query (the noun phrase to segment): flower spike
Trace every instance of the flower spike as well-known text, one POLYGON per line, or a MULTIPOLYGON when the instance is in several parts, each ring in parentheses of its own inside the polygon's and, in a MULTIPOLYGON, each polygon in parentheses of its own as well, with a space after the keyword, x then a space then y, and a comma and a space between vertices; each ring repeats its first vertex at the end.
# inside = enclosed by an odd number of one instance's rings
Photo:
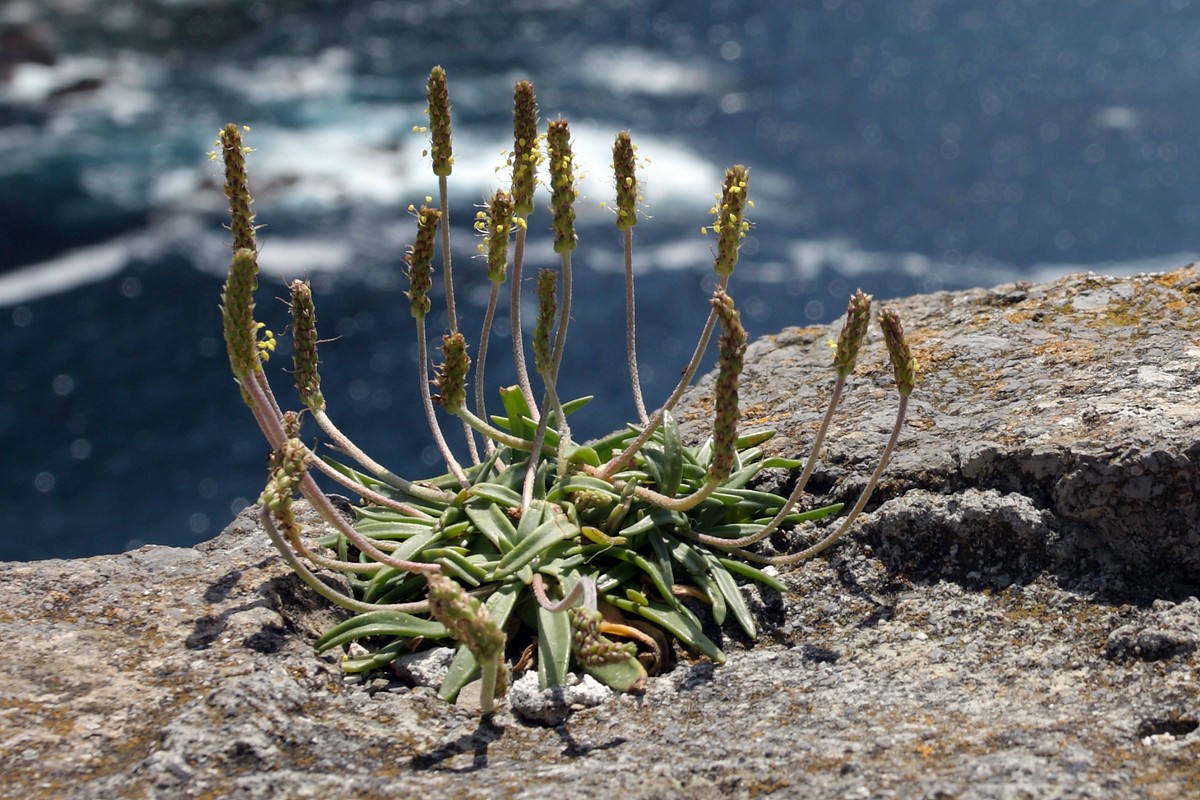
POLYGON ((908 397, 914 388, 918 366, 907 343, 898 313, 894 309, 886 308, 880 313, 880 324, 883 331, 890 360, 893 366, 896 386, 901 396, 908 397))
POLYGON ((858 289, 850 299, 848 306, 846 320, 835 347, 834 366, 839 378, 846 378, 854 371, 860 347, 868 328, 872 297, 858 289))
MULTIPOLYGON (((253 295, 257 285, 257 257, 255 251, 242 247, 234 253, 221 299, 221 307, 228 353, 233 373, 239 380, 245 376, 261 372, 257 334, 262 325, 253 318, 254 305, 253 295)), ((249 398, 244 397, 249 405, 249 398)))
POLYGON ((727 277, 731 274, 737 262, 740 245, 750 227, 744 213, 748 203, 747 193, 748 185, 748 169, 742 165, 735 165, 727 170, 722 192, 718 200, 719 204, 710 210, 716 216, 711 228, 718 237, 717 253, 714 262, 714 270, 718 276, 727 277))
POLYGON ((433 171, 436 176, 445 177, 452 173, 453 159, 451 137, 450 104, 445 70, 440 66, 434 66, 429 76, 427 93, 429 124, 431 139, 430 153, 433 163, 433 171))
POLYGON ((509 240, 512 232, 514 213, 514 205, 512 195, 504 190, 498 190, 489 201, 486 211, 480 210, 477 215, 476 227, 485 238, 480 247, 487 260, 487 278, 494 283, 502 283, 506 276, 509 240))
POLYGON ((466 382, 470 367, 470 359, 466 352, 466 338, 459 332, 443 336, 443 351, 445 360, 437 369, 433 382, 439 393, 436 398, 449 413, 456 413, 463 408, 466 396, 466 382))
POLYGON ((256 251, 254 214, 251 208, 253 201, 248 188, 245 155, 252 150, 243 144, 242 134, 243 130, 233 123, 229 123, 220 131, 217 143, 221 148, 225 171, 225 181, 224 192, 229 201, 233 239, 232 247, 235 251, 244 248, 256 251))
POLYGON ((613 164, 616 189, 616 198, 617 228, 621 230, 629 230, 637 224, 638 183, 636 177, 635 149, 628 131, 622 131, 617 135, 613 148, 613 164))
POLYGON ((315 308, 309 283, 296 279, 291 285, 291 296, 294 378, 301 402, 313 412, 325 409, 325 401, 320 389, 320 376, 318 370, 317 338, 315 308))
POLYGON ((556 291, 557 285, 557 274, 554 270, 544 269, 539 271, 536 291, 539 304, 533 342, 536 370, 545 376, 549 375, 552 359, 552 349, 551 345, 553 328, 557 309, 556 291))
POLYGON ((712 299, 712 304, 721 320, 721 333, 718 341, 719 349, 718 373, 715 390, 715 402, 716 408, 713 432, 712 458, 708 472, 709 480, 724 480, 732 470, 736 457, 737 426, 740 418, 738 402, 738 383, 743 364, 747 335, 740 321, 740 315, 734 308, 733 300, 723 290, 717 289, 712 299))
POLYGON ((569 126, 567 119, 550 121, 547 133, 547 141, 549 149, 553 214, 555 235, 554 250, 559 254, 574 250, 577 242, 574 203, 577 197, 577 191, 569 126))
POLYGON ((514 90, 514 144, 512 156, 512 181, 511 192, 516 216, 523 218, 532 213, 537 169, 542 159, 538 146, 538 110, 533 83, 524 80, 517 83, 514 90))
POLYGON ((410 280, 410 290, 408 294, 413 318, 423 318, 429 312, 431 305, 428 294, 432 286, 432 265, 437 229, 442 213, 438 210, 422 205, 419 210, 414 211, 417 218, 418 226, 416 239, 405 258, 408 268, 408 276, 410 280))

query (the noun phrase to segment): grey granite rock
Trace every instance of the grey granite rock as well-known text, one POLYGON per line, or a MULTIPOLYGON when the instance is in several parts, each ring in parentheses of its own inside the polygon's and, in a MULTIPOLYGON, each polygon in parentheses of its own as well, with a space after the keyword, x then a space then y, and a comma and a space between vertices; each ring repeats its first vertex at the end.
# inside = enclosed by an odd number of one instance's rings
MULTIPOLYGON (((1097 590, 1148 599, 1200 593, 1200 272, 1194 264, 1172 273, 1117 279, 1082 273, 1041 285, 1018 283, 987 289, 912 297, 896 302, 922 370, 901 442, 870 509, 917 490, 930 494, 957 495, 972 490, 1021 495, 1041 514, 1048 538, 1041 553, 1025 553, 1025 569, 1046 570, 1070 585, 1085 579, 1097 590)), ((748 350, 743 374, 744 426, 772 427, 781 433, 768 447, 779 455, 805 454, 824 411, 832 381, 828 340, 836 336, 836 326, 787 330, 755 341, 748 350)), ((874 329, 839 409, 810 489, 831 499, 853 502, 887 439, 897 402, 880 334, 874 329)), ((685 428, 694 439, 705 434, 711 375, 684 399, 693 412, 685 428)), ((890 536, 878 517, 867 517, 858 530, 867 541, 886 544, 890 536)), ((956 544, 952 537, 941 537, 942 552, 926 552, 910 565, 918 576, 956 544)), ((975 548, 1006 549, 1009 537, 1004 526, 995 526, 975 548)))
MULTIPOLYGON (((576 797, 1059 798, 1184 798, 1200 783, 1200 601, 1195 600, 1200 549, 1196 484, 1200 301, 1195 269, 1170 274, 1121 280, 1076 276, 1050 284, 912 298, 898 303, 925 369, 897 457, 868 512, 834 550, 780 575, 786 594, 746 589, 763 633, 753 645, 729 634, 724 666, 683 658, 639 695, 620 695, 550 726, 528 722, 507 707, 490 719, 438 700, 435 691, 385 674, 348 682, 339 671, 337 654, 315 655, 313 638, 340 618, 292 576, 247 513, 220 536, 195 548, 148 547, 113 557, 0 565, 0 796, 28 798, 576 797)), ((779 428, 776 452, 801 453, 823 409, 831 329, 804 329, 757 341, 747 361, 746 422, 779 428)), ((855 497, 886 435, 894 400, 874 341, 839 412, 825 458, 811 486, 815 503, 855 497)), ((703 382, 688 400, 695 437, 707 403, 703 382)), ((774 547, 792 547, 817 531, 774 536, 774 547)), ((770 476, 783 489, 790 476, 770 476)))

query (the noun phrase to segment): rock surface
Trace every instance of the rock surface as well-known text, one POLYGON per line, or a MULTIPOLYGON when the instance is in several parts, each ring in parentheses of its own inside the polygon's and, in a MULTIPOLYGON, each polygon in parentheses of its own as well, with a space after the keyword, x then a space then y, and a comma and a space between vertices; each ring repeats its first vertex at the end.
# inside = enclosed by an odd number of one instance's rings
MULTIPOLYGON (((247 512, 218 538, 193 548, 146 547, 119 556, 0 565, 0 795, 25 798, 346 797, 742 797, 1181 798, 1200 783, 1200 605, 1200 547, 1196 419, 1200 411, 1200 274, 1189 268, 1165 275, 1116 280, 1078 275, 1050 284, 918 297, 897 302, 924 370, 899 450, 874 501, 846 539, 824 555, 784 574, 785 597, 748 587, 763 633, 754 645, 726 638, 727 665, 683 661, 637 696, 618 696, 550 728, 502 712, 490 721, 438 700, 433 691, 380 677, 356 685, 343 680, 334 657, 314 655, 310 641, 337 618, 291 575, 247 512)), ((781 430, 772 447, 793 457, 802 452, 824 409, 832 328, 793 330, 755 342, 747 359, 744 409, 747 422, 781 430)), ((877 340, 864 353, 810 488, 821 500, 855 498, 888 432, 895 401, 877 340)), ((703 381, 687 400, 697 420, 708 403, 703 381)), ((802 531, 773 541, 781 549, 815 533, 802 531)))

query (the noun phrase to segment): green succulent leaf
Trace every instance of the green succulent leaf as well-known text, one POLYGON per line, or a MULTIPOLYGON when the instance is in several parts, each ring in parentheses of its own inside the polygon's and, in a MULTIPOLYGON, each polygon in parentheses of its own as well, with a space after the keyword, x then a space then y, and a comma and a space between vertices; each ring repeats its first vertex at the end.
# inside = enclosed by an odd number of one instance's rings
POLYGON ((787 591, 786 586, 777 579, 761 570, 743 562, 725 558, 718 558, 719 562, 728 570, 733 573, 760 583, 782 593, 787 591))
POLYGON ((517 531, 507 516, 498 506, 489 503, 480 507, 467 506, 464 510, 472 522, 484 537, 488 539, 501 554, 506 553, 513 548, 513 543, 517 537, 517 531))
POLYGON ((584 664, 583 668, 585 672, 603 684, 618 692, 629 692, 641 686, 647 678, 646 670, 636 657, 631 656, 627 659, 609 664, 595 665, 584 664))
POLYGON ((506 429, 515 436, 532 441, 536 434, 536 424, 531 421, 532 413, 519 386, 510 386, 500 389, 501 400, 507 415, 507 422, 506 429))
POLYGON ((403 612, 384 610, 361 613, 332 628, 317 639, 314 645, 319 653, 361 638, 372 636, 383 636, 440 638, 448 635, 445 627, 435 621, 403 612))
POLYGON ((746 635, 752 639, 756 638, 757 632, 753 616, 735 580, 729 571, 718 558, 710 554, 706 554, 709 570, 719 592, 723 596, 728 609, 733 613, 735 619, 746 635))
POLYGON ((683 476, 684 452, 679 427, 673 415, 668 411, 664 413, 662 428, 663 438, 660 492, 668 496, 675 496, 679 491, 683 476))
POLYGON ((514 490, 504 485, 493 483, 476 483, 469 491, 471 495, 507 508, 519 508, 522 503, 521 495, 514 490))
POLYGON ((553 545, 565 539, 579 537, 580 531, 563 518, 551 518, 540 525, 523 538, 508 552, 504 555, 491 577, 492 580, 500 580, 514 574, 531 563, 535 559, 553 545))
POLYGON ((356 657, 343 659, 341 666, 342 671, 348 674, 368 673, 384 667, 403 653, 408 643, 408 639, 397 639, 371 653, 356 657))
POLYGON ((571 625, 566 611, 552 612, 538 605, 536 613, 538 637, 537 646, 537 661, 539 684, 542 689, 563 685, 570 668, 571 654, 571 625))

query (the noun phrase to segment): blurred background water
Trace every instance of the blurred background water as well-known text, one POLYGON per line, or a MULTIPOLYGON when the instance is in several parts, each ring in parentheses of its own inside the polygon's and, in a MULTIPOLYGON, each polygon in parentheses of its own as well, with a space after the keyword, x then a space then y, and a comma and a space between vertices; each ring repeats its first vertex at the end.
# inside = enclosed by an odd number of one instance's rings
MULTIPOLYGON (((620 243, 607 210, 611 137, 629 128, 644 158, 645 218, 636 230, 643 382, 650 403, 664 396, 691 349, 711 286, 709 241, 698 235, 726 165, 749 164, 755 224, 731 287, 752 335, 836 319, 856 285, 883 298, 1091 270, 1112 274, 1172 268, 1192 260, 1200 234, 1200 102, 1200 3, 1187 0, 810 0, 660 0, 3 0, 0 11, 0 560, 112 553, 147 542, 186 545, 213 536, 261 489, 266 449, 229 376, 216 306, 228 254, 219 171, 205 156, 223 122, 248 123, 263 272, 258 316, 282 331, 284 307, 267 299, 294 276, 313 279, 322 334, 325 389, 332 417, 381 460, 411 477, 440 471, 417 406, 412 333, 399 262, 415 226, 404 210, 437 188, 411 126, 423 123, 425 77, 434 63, 447 68, 454 106, 455 168, 450 185, 464 328, 477 330, 486 293, 469 225, 476 204, 506 180, 494 171, 511 142, 511 89, 522 77, 535 81, 543 118, 569 117, 586 179, 581 203, 576 304, 563 394, 601 397, 577 416, 577 434, 602 435, 634 414, 625 383, 620 243)), ((531 219, 530 269, 553 264, 544 205, 531 219)), ((487 371, 496 384, 508 380, 501 336, 487 371)), ((271 363, 281 391, 289 384, 280 361, 271 363)))

